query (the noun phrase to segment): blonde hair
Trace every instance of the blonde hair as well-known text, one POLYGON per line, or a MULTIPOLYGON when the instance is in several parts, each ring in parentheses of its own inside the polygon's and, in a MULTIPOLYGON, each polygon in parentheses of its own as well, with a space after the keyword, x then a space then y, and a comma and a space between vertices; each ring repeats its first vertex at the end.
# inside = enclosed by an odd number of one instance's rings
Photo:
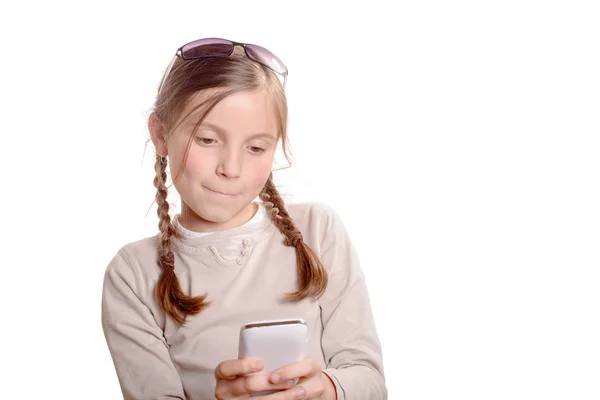
MULTIPOLYGON (((175 122, 186 118, 180 118, 182 112, 193 96, 200 92, 213 89, 202 103, 195 109, 190 111, 190 114, 201 108, 202 114, 197 124, 196 129, 208 114, 220 101, 233 94, 244 91, 267 90, 271 98, 271 102, 275 109, 276 122, 285 156, 289 162, 287 128, 287 103, 283 87, 273 71, 242 56, 211 58, 184 61, 178 58, 155 101, 153 114, 163 123, 168 134, 176 130, 175 122)), ((174 256, 172 248, 172 237, 181 237, 171 221, 167 199, 168 191, 166 184, 167 158, 156 154, 154 186, 157 190, 155 200, 158 207, 157 213, 159 218, 158 251, 158 259, 162 270, 155 289, 155 295, 158 303, 167 315, 180 324, 184 324, 187 315, 194 315, 199 313, 210 304, 206 300, 207 294, 195 297, 183 293, 174 269, 174 256)), ((317 297, 321 296, 326 288, 328 280, 327 272, 319 257, 304 241, 301 233, 294 223, 285 206, 283 199, 276 188, 271 174, 259 196, 266 208, 270 218, 285 238, 284 242, 286 246, 295 247, 297 264, 298 288, 295 292, 286 294, 287 300, 298 301, 310 296, 317 297)), ((188 150, 193 138, 193 134, 188 141, 188 150)), ((186 153, 183 165, 188 157, 186 153)))

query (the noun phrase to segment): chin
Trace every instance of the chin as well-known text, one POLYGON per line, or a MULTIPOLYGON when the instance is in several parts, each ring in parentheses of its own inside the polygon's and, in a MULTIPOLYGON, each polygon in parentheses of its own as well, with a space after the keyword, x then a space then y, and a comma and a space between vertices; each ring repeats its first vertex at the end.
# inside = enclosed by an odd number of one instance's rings
POLYGON ((214 207, 210 205, 201 206, 195 207, 191 209, 197 216, 204 220, 208 222, 215 223, 224 223, 230 220, 236 216, 239 212, 243 210, 243 207, 238 209, 236 206, 235 211, 233 211, 220 207, 214 207))

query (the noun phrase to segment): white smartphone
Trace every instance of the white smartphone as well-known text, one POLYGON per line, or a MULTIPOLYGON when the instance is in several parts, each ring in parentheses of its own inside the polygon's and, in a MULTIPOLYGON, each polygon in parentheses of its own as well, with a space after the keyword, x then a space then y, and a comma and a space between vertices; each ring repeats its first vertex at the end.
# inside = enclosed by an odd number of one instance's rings
MULTIPOLYGON (((248 323, 242 326, 240 331, 238 359, 257 358, 263 360, 264 370, 248 375, 268 374, 284 366, 304 359, 307 355, 308 327, 304 319, 281 319, 277 320, 256 321, 248 323)), ((250 397, 274 393, 278 391, 253 392, 250 397)))

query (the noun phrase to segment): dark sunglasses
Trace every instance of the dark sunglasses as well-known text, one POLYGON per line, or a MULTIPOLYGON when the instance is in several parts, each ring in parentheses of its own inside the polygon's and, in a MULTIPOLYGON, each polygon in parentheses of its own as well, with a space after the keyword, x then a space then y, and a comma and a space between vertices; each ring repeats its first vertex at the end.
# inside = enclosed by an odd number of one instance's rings
POLYGON ((189 60, 213 57, 228 57, 232 55, 237 45, 243 48, 246 56, 253 61, 258 63, 272 70, 278 74, 283 78, 282 84, 284 87, 287 80, 288 69, 278 57, 268 50, 260 46, 252 44, 247 44, 219 38, 206 38, 193 41, 182 46, 176 51, 175 55, 166 70, 158 90, 160 92, 178 56, 184 60, 189 60))

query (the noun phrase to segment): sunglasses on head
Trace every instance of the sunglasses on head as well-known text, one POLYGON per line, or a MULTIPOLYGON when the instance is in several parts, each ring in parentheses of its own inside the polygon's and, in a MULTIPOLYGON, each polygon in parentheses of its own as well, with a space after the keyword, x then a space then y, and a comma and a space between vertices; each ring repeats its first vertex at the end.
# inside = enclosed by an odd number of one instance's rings
POLYGON ((247 44, 219 38, 206 38, 196 40, 181 46, 176 52, 164 75, 158 90, 160 92, 177 58, 178 57, 184 60, 190 60, 214 57, 228 57, 232 55, 236 46, 242 47, 246 56, 253 61, 258 63, 272 70, 281 76, 283 80, 282 84, 285 88, 288 73, 288 69, 278 57, 268 50, 260 46, 252 44, 247 44))

